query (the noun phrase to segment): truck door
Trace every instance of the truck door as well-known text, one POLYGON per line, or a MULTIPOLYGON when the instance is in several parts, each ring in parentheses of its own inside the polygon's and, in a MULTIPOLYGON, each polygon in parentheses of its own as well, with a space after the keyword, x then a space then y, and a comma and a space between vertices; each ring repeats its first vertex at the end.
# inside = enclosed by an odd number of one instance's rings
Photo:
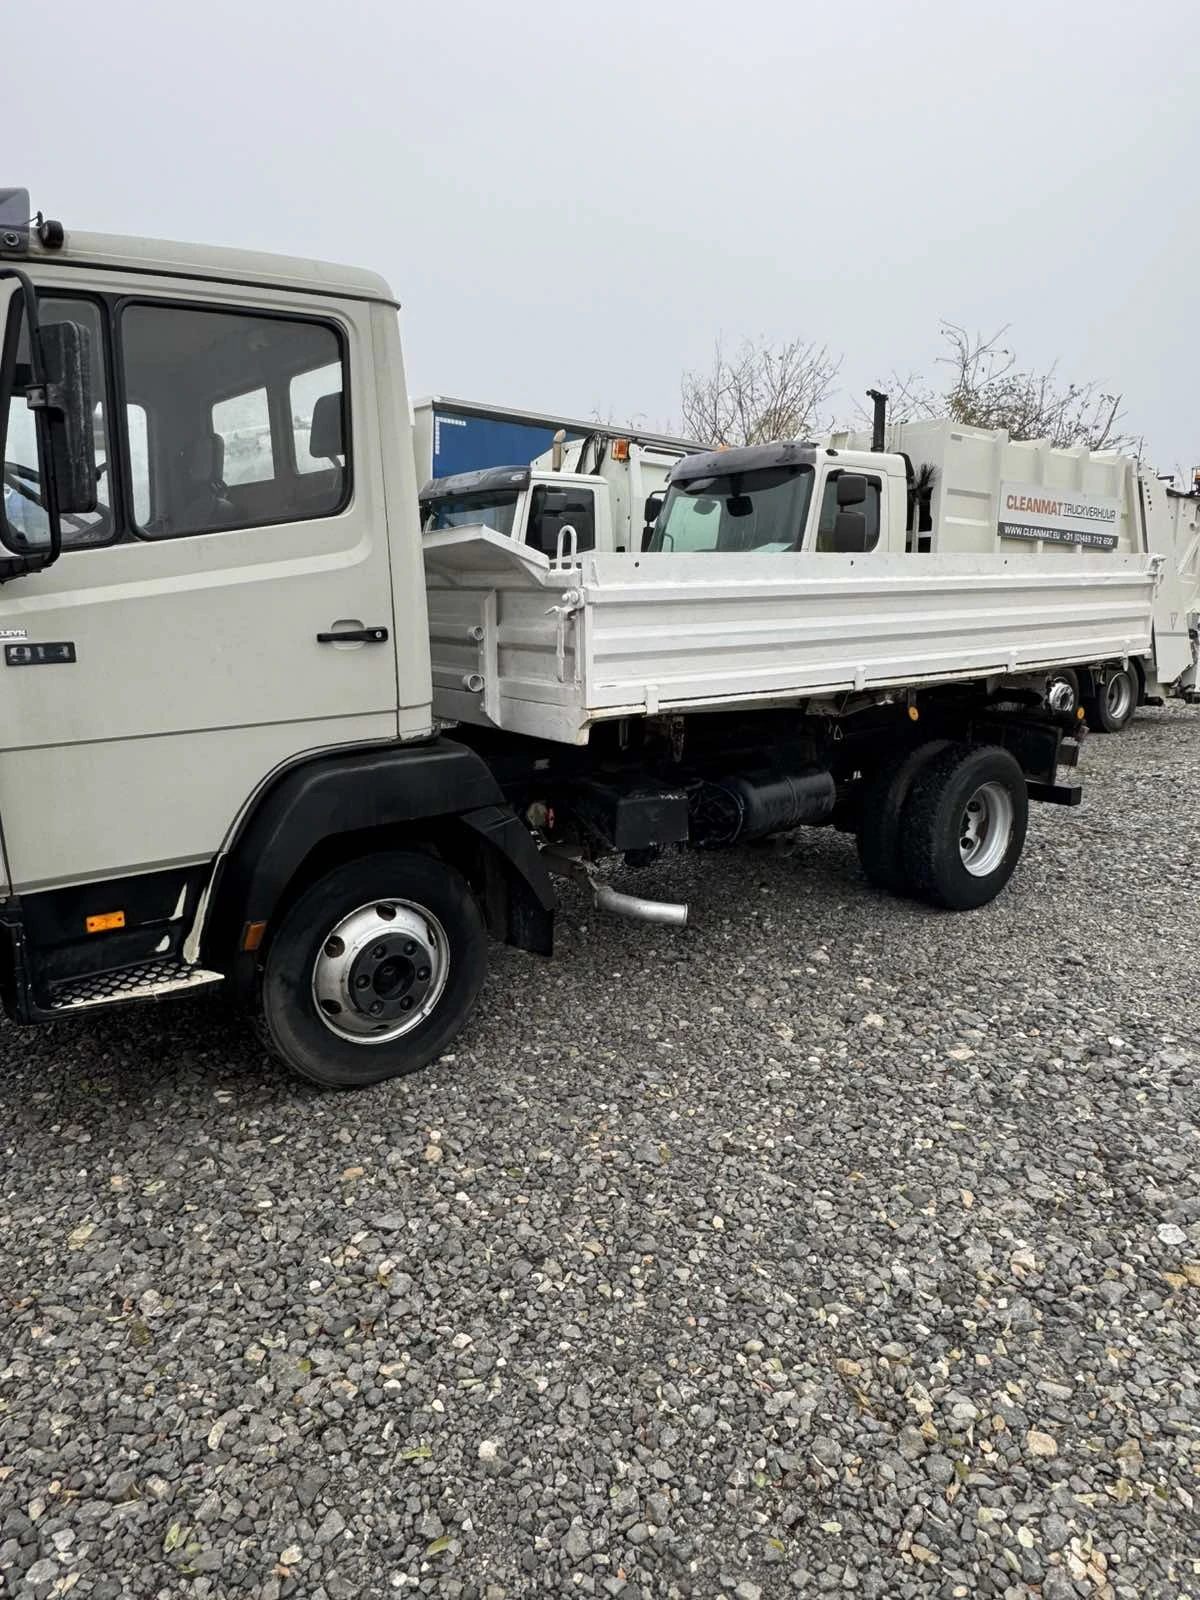
POLYGON ((845 516, 838 504, 837 484, 845 469, 835 468, 828 471, 824 481, 816 524, 809 548, 818 553, 853 553, 877 549, 880 543, 881 527, 887 527, 883 517, 884 482, 880 476, 873 474, 859 474, 856 469, 848 469, 857 476, 864 476, 867 490, 865 501, 848 509, 851 517, 861 516, 865 521, 865 534, 861 540, 855 533, 847 534, 848 524, 839 518, 845 516))
POLYGON ((593 488, 576 485, 536 484, 531 491, 527 526, 526 543, 553 559, 558 551, 560 534, 567 528, 574 529, 576 553, 596 549, 596 496, 593 488))
MULTIPOLYGON (((282 290, 210 288, 185 300, 129 287, 116 273, 98 273, 92 296, 43 287, 40 317, 81 321, 92 334, 98 479, 97 512, 64 519, 64 550, 58 563, 1 587, 0 813, 12 888, 22 891, 209 863, 248 797, 274 772, 305 751, 396 735, 397 689, 380 443, 374 420, 370 306, 305 300, 302 312, 282 290)), ((29 376, 21 297, 9 295, 0 408, 5 490, 0 536, 10 552, 25 553, 46 543, 30 417, 21 391, 29 376)))

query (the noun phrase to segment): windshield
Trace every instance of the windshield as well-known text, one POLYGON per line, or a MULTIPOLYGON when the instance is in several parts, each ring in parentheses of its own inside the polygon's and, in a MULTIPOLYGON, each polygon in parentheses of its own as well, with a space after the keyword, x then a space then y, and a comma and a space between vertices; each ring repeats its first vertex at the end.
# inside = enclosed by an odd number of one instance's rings
POLYGON ((520 490, 508 491, 491 490, 483 494, 441 499, 426 503, 423 509, 423 532, 428 533, 444 529, 481 524, 505 535, 511 535, 520 490))
POLYGON ((648 549, 655 551, 783 552, 798 549, 803 537, 814 477, 811 466, 774 467, 670 485, 648 549))

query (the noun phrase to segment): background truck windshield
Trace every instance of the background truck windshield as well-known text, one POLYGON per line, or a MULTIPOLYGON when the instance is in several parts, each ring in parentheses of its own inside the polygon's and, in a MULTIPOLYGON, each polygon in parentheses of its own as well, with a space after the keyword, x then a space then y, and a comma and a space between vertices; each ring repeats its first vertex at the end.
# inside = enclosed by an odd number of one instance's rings
POLYGON ((443 529, 480 524, 506 535, 511 535, 520 490, 508 491, 489 491, 484 495, 449 498, 426 503, 424 510, 424 532, 429 533, 443 529))
POLYGON ((649 547, 653 551, 693 552, 704 551, 744 552, 749 551, 781 552, 799 548, 806 522, 813 481, 812 467, 800 466, 746 472, 670 486, 649 547))

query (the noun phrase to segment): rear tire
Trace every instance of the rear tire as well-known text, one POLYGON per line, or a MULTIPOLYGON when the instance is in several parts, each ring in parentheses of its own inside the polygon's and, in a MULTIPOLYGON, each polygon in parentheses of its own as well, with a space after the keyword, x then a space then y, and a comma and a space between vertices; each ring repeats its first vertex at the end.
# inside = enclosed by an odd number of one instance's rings
POLYGON ((1078 675, 1071 667, 1054 670, 1050 675, 1047 683, 1046 704, 1050 710, 1060 713, 1075 713, 1080 703, 1080 685, 1078 675))
POLYGON ((857 849, 863 872, 872 885, 893 895, 909 893, 910 886, 902 852, 902 830, 904 813, 915 779, 920 771, 947 748, 948 740, 927 741, 884 765, 865 782, 856 829, 857 849))
POLYGON ((262 1029, 269 1047, 296 1073, 324 1087, 365 1087, 418 1070, 448 1047, 473 1011, 487 968, 487 937, 481 910, 462 875, 434 856, 389 850, 335 867, 306 889, 285 914, 267 949, 261 992, 262 1029))
POLYGON ((1023 848, 1028 822, 1028 795, 1024 775, 1012 754, 997 746, 974 747, 958 744, 949 746, 917 775, 904 817, 903 838, 904 864, 914 892, 930 904, 949 910, 972 910, 993 900, 1011 877, 1023 848))
POLYGON ((1121 732, 1132 718, 1140 696, 1140 684, 1136 668, 1132 663, 1109 673, 1104 683, 1098 686, 1096 693, 1085 701, 1085 715, 1088 726, 1092 731, 1111 734, 1121 732))

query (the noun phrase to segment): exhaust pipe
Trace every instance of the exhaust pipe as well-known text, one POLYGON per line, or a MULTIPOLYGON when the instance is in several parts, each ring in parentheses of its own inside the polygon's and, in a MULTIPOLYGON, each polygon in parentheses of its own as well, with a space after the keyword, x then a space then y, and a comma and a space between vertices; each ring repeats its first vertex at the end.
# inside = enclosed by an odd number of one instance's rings
POLYGON ((631 919, 682 928, 688 925, 689 908, 687 904, 654 901, 648 899, 619 892, 607 884, 593 883, 594 903, 598 909, 631 919))
POLYGON ((552 442, 552 470, 558 472, 562 470, 566 435, 566 429, 559 428, 554 435, 552 442))
POLYGON ((879 454, 885 450, 887 401, 888 397, 885 393, 871 388, 866 393, 873 403, 872 451, 879 454))
POLYGON ((583 884, 591 890, 594 906, 599 910, 631 919, 677 927, 687 927, 689 911, 687 904, 656 901, 623 893, 596 879, 587 862, 564 848, 549 845, 542 847, 542 854, 550 871, 583 884))

